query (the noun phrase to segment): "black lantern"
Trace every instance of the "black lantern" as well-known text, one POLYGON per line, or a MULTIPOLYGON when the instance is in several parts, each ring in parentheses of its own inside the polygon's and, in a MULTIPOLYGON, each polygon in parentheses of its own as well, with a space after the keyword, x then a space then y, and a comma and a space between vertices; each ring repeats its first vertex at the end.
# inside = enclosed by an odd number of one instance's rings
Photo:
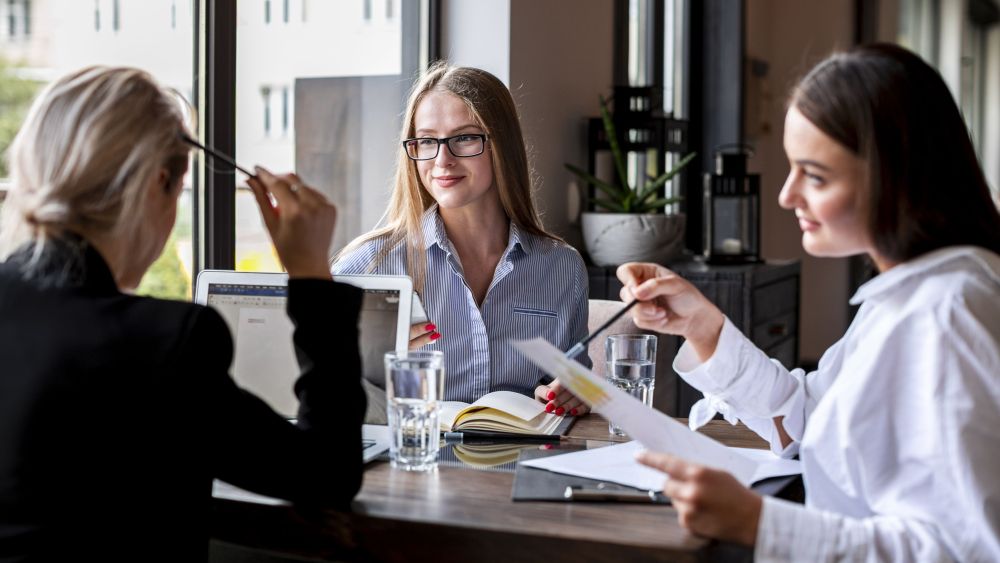
POLYGON ((715 152, 715 173, 704 175, 704 255, 707 262, 715 264, 759 262, 760 175, 747 173, 747 159, 750 153, 742 148, 728 151, 723 148, 715 152))

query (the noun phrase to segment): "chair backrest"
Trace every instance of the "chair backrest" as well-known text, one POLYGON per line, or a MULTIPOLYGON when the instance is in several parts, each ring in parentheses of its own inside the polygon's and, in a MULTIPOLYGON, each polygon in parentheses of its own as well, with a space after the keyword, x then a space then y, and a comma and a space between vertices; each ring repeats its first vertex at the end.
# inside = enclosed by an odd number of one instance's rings
MULTIPOLYGON (((588 346, 588 352, 593 362, 593 370, 597 375, 607 376, 605 350, 606 337, 613 334, 645 334, 650 332, 638 328, 634 323, 630 314, 626 314, 615 322, 600 335, 592 340, 588 346)), ((623 308, 625 304, 620 301, 589 299, 588 332, 592 332, 623 308)))

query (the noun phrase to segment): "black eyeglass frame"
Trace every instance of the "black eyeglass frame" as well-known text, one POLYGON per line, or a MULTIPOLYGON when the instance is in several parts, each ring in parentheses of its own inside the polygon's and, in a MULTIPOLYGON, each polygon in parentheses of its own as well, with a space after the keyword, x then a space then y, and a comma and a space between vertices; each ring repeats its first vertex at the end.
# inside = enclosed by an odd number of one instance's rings
POLYGON ((464 133, 444 138, 422 137, 406 139, 401 143, 408 158, 414 161, 423 161, 432 160, 438 157, 440 153, 440 148, 442 144, 446 145, 451 155, 457 158, 469 158, 481 155, 485 152, 486 144, 489 139, 488 135, 480 133, 464 133), (482 149, 475 154, 465 155, 457 155, 450 144, 451 141, 461 137, 476 137, 480 138, 482 145, 482 149), (433 156, 425 158, 417 158, 411 155, 407 148, 407 144, 414 141, 420 141, 422 140, 433 140, 437 142, 436 150, 433 156))

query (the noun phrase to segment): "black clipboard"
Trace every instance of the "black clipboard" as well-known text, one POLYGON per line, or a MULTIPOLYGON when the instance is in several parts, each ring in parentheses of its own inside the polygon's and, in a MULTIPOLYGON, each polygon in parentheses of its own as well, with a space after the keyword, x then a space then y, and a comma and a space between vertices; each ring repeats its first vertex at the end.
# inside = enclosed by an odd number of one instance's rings
MULTIPOLYGON (((608 482, 563 474, 526 466, 519 462, 544 457, 587 449, 580 445, 554 445, 548 449, 526 449, 521 451, 516 466, 512 491, 512 501, 546 501, 567 502, 576 500, 566 495, 567 489, 600 490, 609 493, 609 498, 602 499, 602 502, 614 501, 614 492, 645 493, 641 489, 608 482)), ((670 504, 669 498, 660 493, 655 493, 648 502, 655 504, 670 504)))
MULTIPOLYGON (((646 492, 638 488, 592 479, 557 473, 542 469, 525 466, 519 462, 538 458, 584 450, 584 446, 580 445, 558 444, 546 449, 537 448, 521 450, 515 470, 511 496, 513 501, 538 501, 569 502, 575 500, 566 494, 567 487, 588 490, 620 491, 633 493, 646 492)), ((791 485, 802 480, 800 475, 792 475, 765 479, 752 484, 751 489, 762 495, 784 497, 783 492, 791 485)), ((656 504, 670 504, 670 499, 661 493, 657 493, 649 502, 656 504)), ((602 501, 615 501, 612 497, 602 501)))

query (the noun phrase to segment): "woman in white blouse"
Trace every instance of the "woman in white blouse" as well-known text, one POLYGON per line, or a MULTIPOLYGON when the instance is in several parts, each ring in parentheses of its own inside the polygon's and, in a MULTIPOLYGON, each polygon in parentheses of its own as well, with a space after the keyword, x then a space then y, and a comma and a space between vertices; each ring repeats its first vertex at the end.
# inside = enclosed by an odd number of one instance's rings
POLYGON ((648 264, 626 264, 619 269, 623 299, 647 301, 633 310, 638 326, 687 338, 673 365, 682 377, 706 395, 691 415, 703 420, 720 410, 730 421, 738 418, 771 442, 773 451, 802 458, 806 506, 758 496, 726 473, 659 453, 644 453, 639 460, 670 475, 664 490, 672 498, 682 524, 698 535, 753 545, 757 561, 1000 561, 1000 220, 959 110, 939 74, 913 54, 897 46, 874 45, 831 56, 812 70, 793 91, 785 121, 784 144, 791 168, 778 202, 795 213, 803 233, 802 245, 811 255, 838 257, 867 253, 881 273, 859 289, 850 302, 862 306, 844 337, 823 355, 815 372, 791 371, 768 359, 689 283, 664 268, 648 264))

